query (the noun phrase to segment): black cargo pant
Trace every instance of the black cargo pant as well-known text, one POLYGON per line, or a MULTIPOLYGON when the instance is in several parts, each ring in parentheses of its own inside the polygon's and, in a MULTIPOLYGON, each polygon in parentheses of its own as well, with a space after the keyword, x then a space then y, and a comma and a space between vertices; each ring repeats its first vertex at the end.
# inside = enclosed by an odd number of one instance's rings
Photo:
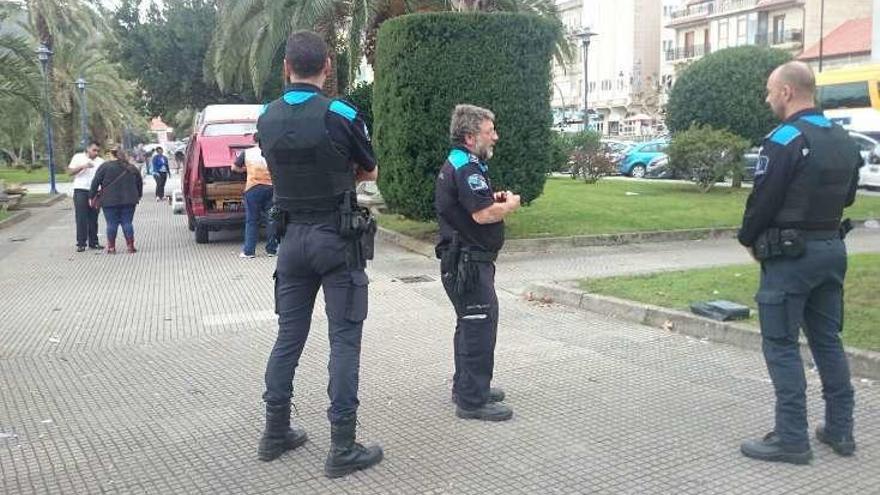
POLYGON ((328 367, 329 375, 328 393, 331 404, 328 410, 328 418, 332 424, 355 414, 359 404, 358 398, 359 366, 363 322, 367 315, 368 296, 367 291, 368 279, 363 269, 351 270, 346 266, 346 253, 349 242, 338 235, 336 227, 323 224, 289 224, 279 249, 275 286, 275 309, 279 319, 278 336, 269 358, 265 375, 266 389, 262 399, 269 405, 288 404, 292 398, 294 374, 309 333, 312 315, 318 289, 323 288, 329 331, 330 354, 328 367))
POLYGON ((763 351, 776 396, 775 431, 784 444, 803 448, 809 445, 806 411, 806 380, 798 344, 799 328, 803 328, 821 379, 825 410, 826 432, 837 438, 852 434, 854 397, 849 368, 840 336, 843 324, 843 284, 847 266, 846 250, 843 240, 837 239, 806 241, 806 253, 798 259, 775 258, 762 262, 760 288, 755 297, 759 306, 763 351))
POLYGON ((76 245, 79 247, 85 247, 87 242, 90 247, 95 247, 99 245, 98 236, 98 217, 99 211, 90 207, 89 203, 89 191, 84 189, 74 189, 74 207, 76 227, 76 245))
POLYGON ((495 265, 490 262, 472 262, 476 268, 478 279, 471 289, 460 296, 456 295, 450 278, 441 276, 445 290, 455 309, 457 319, 454 337, 454 356, 455 370, 453 378, 453 389, 458 405, 465 409, 476 409, 487 403, 490 384, 493 377, 494 359, 499 311, 497 297, 494 287, 495 265))

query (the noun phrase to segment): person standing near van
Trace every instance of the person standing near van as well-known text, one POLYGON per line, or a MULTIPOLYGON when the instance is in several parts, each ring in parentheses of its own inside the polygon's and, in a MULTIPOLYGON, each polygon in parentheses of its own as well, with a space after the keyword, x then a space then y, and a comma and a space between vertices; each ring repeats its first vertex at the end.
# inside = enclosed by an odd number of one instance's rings
POLYGON ((123 231, 129 253, 135 253, 133 219, 136 206, 142 196, 143 182, 138 169, 128 161, 128 157, 120 147, 111 151, 116 160, 105 162, 96 173, 91 185, 89 197, 96 198, 99 194, 107 225, 107 254, 116 254, 116 237, 120 225, 123 231))
POLYGON ((271 176, 265 159, 259 146, 258 135, 253 136, 256 145, 239 154, 231 168, 233 172, 240 173, 246 172, 247 178, 243 197, 246 217, 245 226, 244 243, 239 258, 254 258, 259 235, 260 220, 266 219, 267 225, 267 234, 266 253, 271 257, 276 255, 278 240, 274 222, 267 213, 273 202, 273 190, 271 176))
POLYGON ((68 172, 74 176, 73 184, 74 194, 74 206, 76 226, 76 252, 85 252, 87 241, 89 249, 104 249, 99 243, 97 234, 99 209, 92 208, 89 204, 89 191, 96 172, 103 162, 99 155, 100 147, 98 143, 91 140, 84 151, 73 156, 68 166, 68 172))
POLYGON ((157 147, 155 151, 157 153, 153 156, 151 164, 156 183, 156 191, 155 193, 157 201, 163 201, 165 197, 164 188, 169 172, 168 160, 163 152, 163 148, 157 147))
POLYGON ((267 462, 305 443, 306 432, 289 426, 293 378, 308 335, 317 291, 323 287, 330 339, 329 378, 328 393, 331 404, 327 412, 331 425, 331 447, 324 466, 325 475, 334 479, 373 466, 383 459, 381 446, 365 447, 355 441, 360 355, 363 323, 367 316, 368 280, 364 270, 367 259, 371 259, 375 222, 356 205, 356 182, 376 179, 378 170, 365 125, 356 108, 345 102, 328 98, 321 94, 321 87, 333 69, 325 40, 314 32, 300 31, 291 34, 287 41, 284 63, 285 77, 289 83, 283 96, 269 104, 257 122, 260 144, 272 176, 275 206, 282 211, 284 232, 280 246, 276 273, 275 308, 279 318, 278 336, 268 361, 265 376, 266 427, 258 449, 259 458, 267 462))

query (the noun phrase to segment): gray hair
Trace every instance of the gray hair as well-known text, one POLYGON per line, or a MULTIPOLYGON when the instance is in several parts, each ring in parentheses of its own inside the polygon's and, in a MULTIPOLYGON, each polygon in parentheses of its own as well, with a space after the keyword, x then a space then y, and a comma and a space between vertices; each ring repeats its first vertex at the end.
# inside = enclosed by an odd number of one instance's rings
POLYGON ((452 116, 450 126, 450 139, 453 144, 464 144, 466 135, 475 135, 479 133, 481 124, 487 120, 494 121, 495 117, 494 113, 487 109, 468 104, 460 104, 455 107, 452 116))

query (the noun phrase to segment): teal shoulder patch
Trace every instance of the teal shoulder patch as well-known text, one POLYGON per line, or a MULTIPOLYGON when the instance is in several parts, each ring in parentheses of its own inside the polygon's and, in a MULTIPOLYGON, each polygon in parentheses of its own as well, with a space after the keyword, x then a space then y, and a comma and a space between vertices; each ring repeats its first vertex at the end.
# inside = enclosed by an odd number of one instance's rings
POLYGON ((453 167, 457 170, 469 163, 469 158, 468 153, 458 149, 453 149, 449 154, 447 159, 453 167))
POLYGON ((801 135, 801 132, 794 126, 787 124, 781 126, 774 131, 770 137, 770 141, 781 145, 786 146, 799 136, 801 135))
POLYGON ((831 121, 825 117, 821 115, 809 115, 802 117, 799 119, 816 126, 824 128, 830 128, 832 125, 831 121))
POLYGON ((294 105, 301 104, 307 101, 311 98, 317 93, 309 91, 289 91, 284 94, 283 98, 286 103, 290 105, 294 105))
POLYGON ((357 115, 357 111, 354 107, 343 101, 339 100, 333 100, 330 106, 329 110, 345 118, 350 121, 354 121, 357 115))

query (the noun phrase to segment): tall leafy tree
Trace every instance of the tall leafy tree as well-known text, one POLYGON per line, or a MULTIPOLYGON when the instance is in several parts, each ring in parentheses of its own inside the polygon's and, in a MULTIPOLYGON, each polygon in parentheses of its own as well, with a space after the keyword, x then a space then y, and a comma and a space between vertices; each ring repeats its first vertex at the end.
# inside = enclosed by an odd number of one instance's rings
MULTIPOLYGON (((374 61, 376 32, 384 21, 398 16, 416 12, 462 10, 498 11, 532 13, 557 19, 558 15, 554 0, 481 0, 470 7, 446 0, 229 0, 223 3, 217 30, 213 41, 209 72, 213 74, 220 87, 239 90, 250 86, 259 96, 268 79, 276 76, 287 35, 294 30, 309 29, 321 33, 332 47, 331 57, 335 56, 335 52, 345 50, 349 56, 349 81, 353 82, 360 61, 365 54, 370 65, 374 61)), ((325 91, 333 95, 346 89, 337 87, 335 75, 325 83, 325 91)), ((570 53, 569 43, 560 35, 557 52, 565 59, 570 53)))
POLYGON ((127 77, 137 80, 144 93, 145 102, 150 115, 161 115, 169 121, 173 120, 173 116, 185 108, 200 108, 206 104, 227 101, 240 101, 243 97, 236 95, 224 95, 213 80, 205 80, 203 66, 216 23, 217 7, 214 0, 165 0, 161 10, 155 2, 149 3, 145 17, 140 15, 141 0, 123 0, 112 16, 113 29, 118 36, 110 48, 114 60, 121 64, 127 77))

